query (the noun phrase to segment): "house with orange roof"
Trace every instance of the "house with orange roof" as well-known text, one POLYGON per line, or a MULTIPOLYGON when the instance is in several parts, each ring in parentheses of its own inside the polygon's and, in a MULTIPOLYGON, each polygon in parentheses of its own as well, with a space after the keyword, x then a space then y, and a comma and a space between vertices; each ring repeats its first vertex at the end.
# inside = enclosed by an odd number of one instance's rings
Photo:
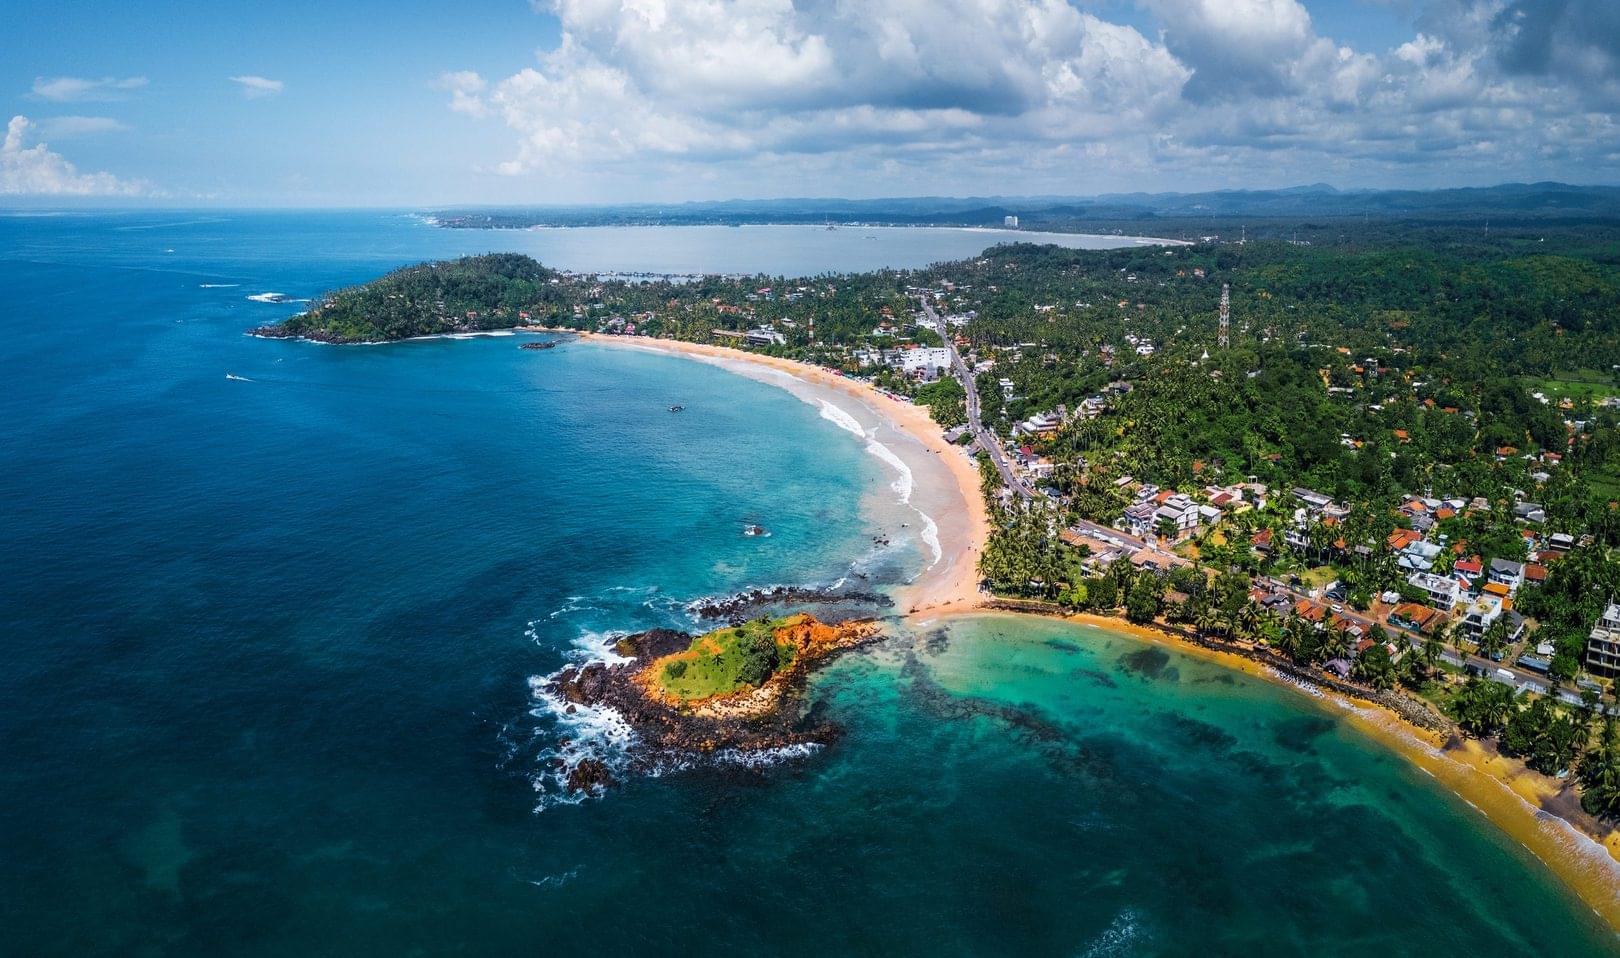
POLYGON ((1308 599, 1301 598, 1294 604, 1294 611, 1298 616, 1319 626, 1323 624, 1327 617, 1328 611, 1326 606, 1308 599))
POLYGON ((1422 535, 1412 529, 1396 529, 1386 539, 1386 547, 1392 551, 1401 552, 1414 543, 1422 540, 1422 535))
POLYGON ((1438 622, 1444 621, 1444 617, 1439 610, 1418 603, 1402 602, 1393 608, 1387 618, 1389 624, 1404 629, 1421 633, 1430 632, 1438 622))

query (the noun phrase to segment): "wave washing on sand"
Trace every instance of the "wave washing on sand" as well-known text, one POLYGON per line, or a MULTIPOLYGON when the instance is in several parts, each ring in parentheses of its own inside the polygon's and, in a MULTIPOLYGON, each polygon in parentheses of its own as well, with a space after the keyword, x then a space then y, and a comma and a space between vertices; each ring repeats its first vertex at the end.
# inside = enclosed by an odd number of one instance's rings
POLYGON ((932 556, 928 569, 938 564, 943 559, 943 551, 938 535, 938 526, 929 514, 911 504, 915 483, 914 474, 909 466, 892 450, 875 438, 876 430, 867 430, 847 411, 826 399, 819 399, 821 416, 843 429, 865 440, 865 450, 896 471, 897 477, 891 485, 901 503, 912 507, 924 524, 919 536, 928 547, 932 556))

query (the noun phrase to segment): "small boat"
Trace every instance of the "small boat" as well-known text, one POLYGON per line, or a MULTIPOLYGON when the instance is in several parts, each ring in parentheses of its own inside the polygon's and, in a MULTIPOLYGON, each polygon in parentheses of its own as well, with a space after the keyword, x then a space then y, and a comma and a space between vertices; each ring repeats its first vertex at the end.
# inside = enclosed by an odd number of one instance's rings
POLYGON ((669 412, 676 413, 680 412, 684 410, 684 406, 680 405, 672 405, 668 407, 669 412))
POLYGON ((745 526, 743 532, 745 536, 753 537, 768 536, 769 534, 764 527, 756 523, 750 523, 745 526))

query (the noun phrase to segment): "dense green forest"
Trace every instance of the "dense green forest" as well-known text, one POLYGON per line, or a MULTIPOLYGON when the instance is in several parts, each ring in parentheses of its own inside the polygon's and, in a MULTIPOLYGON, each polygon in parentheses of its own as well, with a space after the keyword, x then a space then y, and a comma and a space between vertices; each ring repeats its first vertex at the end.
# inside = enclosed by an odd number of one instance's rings
POLYGON ((510 327, 521 322, 523 311, 554 312, 569 299, 560 288, 559 274, 520 254, 491 254, 441 262, 427 263, 401 268, 369 283, 320 296, 308 312, 255 332, 266 335, 300 337, 332 342, 378 342, 428 335, 510 327))

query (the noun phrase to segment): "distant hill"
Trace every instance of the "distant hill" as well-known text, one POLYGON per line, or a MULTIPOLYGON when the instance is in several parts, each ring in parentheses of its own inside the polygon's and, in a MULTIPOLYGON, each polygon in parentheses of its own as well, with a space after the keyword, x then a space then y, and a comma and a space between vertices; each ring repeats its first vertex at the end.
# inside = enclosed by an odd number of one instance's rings
POLYGON ((303 338, 332 343, 382 342, 429 335, 472 332, 511 327, 549 316, 566 298, 560 287, 560 275, 522 254, 489 254, 404 267, 368 283, 321 296, 309 311, 276 324, 252 330, 255 335, 273 338, 303 338))
POLYGON ((1083 197, 911 197, 858 200, 835 198, 794 198, 654 204, 454 209, 432 214, 438 225, 453 228, 523 228, 533 226, 649 225, 842 224, 1001 226, 1005 216, 1017 215, 1022 228, 1082 231, 1086 228, 1133 228, 1156 221, 1194 222, 1201 218, 1326 219, 1341 217, 1410 217, 1435 220, 1500 217, 1505 221, 1620 220, 1620 187, 1542 183, 1436 190, 1340 190, 1323 183, 1276 190, 1229 190, 1195 193, 1125 193, 1083 197))

